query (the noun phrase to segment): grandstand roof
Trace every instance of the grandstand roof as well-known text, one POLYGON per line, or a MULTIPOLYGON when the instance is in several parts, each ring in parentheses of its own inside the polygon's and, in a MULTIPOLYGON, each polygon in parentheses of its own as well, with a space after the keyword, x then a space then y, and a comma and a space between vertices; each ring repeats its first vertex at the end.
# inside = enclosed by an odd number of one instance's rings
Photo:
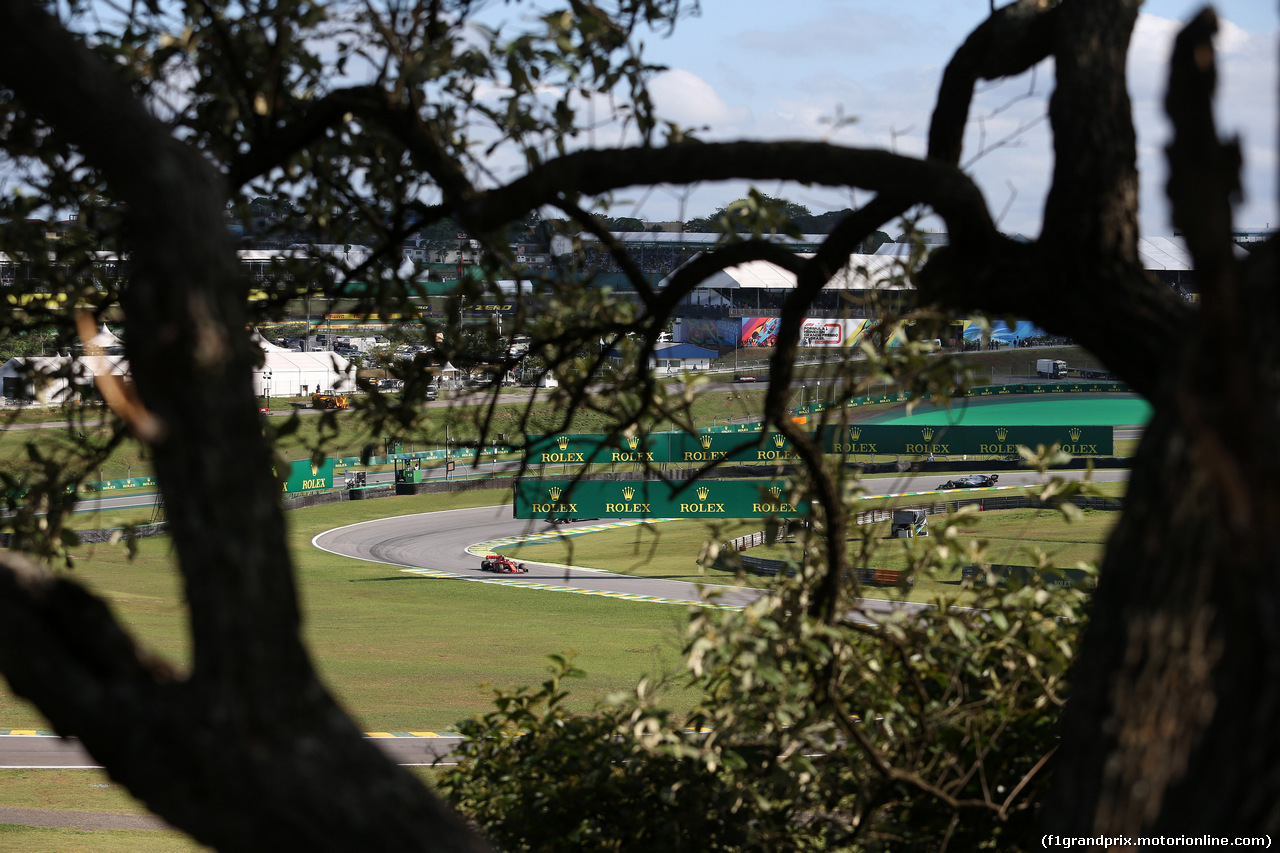
MULTIPOLYGON (((641 245, 683 247, 712 247, 722 242, 725 236, 718 232, 613 232, 612 236, 622 244, 630 246, 641 245)), ((784 235, 766 235, 763 239, 789 246, 819 246, 826 238, 826 234, 804 235, 797 238, 784 235)), ((586 232, 577 235, 582 242, 596 242, 595 236, 586 232)))
MULTIPOLYGON (((1194 269, 1192 259, 1184 241, 1181 237, 1143 237, 1138 239, 1138 251, 1144 269, 1154 271, 1177 271, 1194 269)), ((887 257, 904 257, 911 252, 912 243, 885 243, 877 249, 876 255, 887 257)), ((927 241, 931 246, 945 244, 945 235, 929 235, 934 238, 944 238, 927 241)))
POLYGON ((654 348, 653 357, 659 359, 714 359, 719 355, 716 351, 686 343, 677 343, 654 348))
MULTIPOLYGON (((850 255, 849 263, 825 286, 829 290, 841 290, 856 291, 877 289, 884 290, 902 290, 911 287, 900 279, 900 265, 897 258, 860 254, 850 255)), ((768 261, 753 261, 725 269, 711 276, 701 284, 701 288, 786 290, 796 287, 796 275, 780 266, 768 261)), ((799 258, 812 258, 812 254, 799 254, 799 258)))

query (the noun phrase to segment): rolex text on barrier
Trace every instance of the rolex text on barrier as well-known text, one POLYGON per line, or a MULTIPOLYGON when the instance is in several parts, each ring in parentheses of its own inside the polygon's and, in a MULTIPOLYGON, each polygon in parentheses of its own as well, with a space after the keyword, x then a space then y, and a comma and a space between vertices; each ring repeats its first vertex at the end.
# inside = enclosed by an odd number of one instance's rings
POLYGON ((758 428, 726 433, 659 432, 630 437, 596 434, 530 435, 526 452, 528 465, 557 464, 580 465, 599 463, 668 463, 699 465, 717 461, 736 462, 786 462, 798 459, 788 439, 778 433, 764 433, 758 428))
POLYGON ((665 434, 629 436, 598 434, 565 434, 529 435, 525 451, 527 464, 533 465, 550 464, 569 464, 580 465, 600 463, 655 463, 668 461, 665 434))
POLYGON ((586 481, 521 479, 514 486, 514 516, 523 519, 665 518, 742 518, 793 517, 807 514, 807 504, 797 507, 787 502, 786 483, 767 480, 708 480, 675 482, 649 481, 586 481))
POLYGON ((292 494, 333 489, 334 461, 331 457, 317 465, 308 460, 291 462, 287 478, 283 484, 283 490, 285 494, 292 494))
POLYGON ((743 433, 714 433, 706 432, 696 435, 682 432, 670 434, 670 461, 676 463, 695 464, 699 465, 719 461, 745 462, 793 462, 799 459, 788 439, 780 433, 755 431, 743 433))
POLYGON ((822 442, 827 452, 842 454, 878 454, 928 456, 1017 456, 1019 446, 1035 447, 1058 444, 1063 451, 1074 456, 1108 456, 1114 453, 1113 427, 1107 426, 1024 426, 947 426, 866 425, 855 424, 844 427, 827 427, 822 442))

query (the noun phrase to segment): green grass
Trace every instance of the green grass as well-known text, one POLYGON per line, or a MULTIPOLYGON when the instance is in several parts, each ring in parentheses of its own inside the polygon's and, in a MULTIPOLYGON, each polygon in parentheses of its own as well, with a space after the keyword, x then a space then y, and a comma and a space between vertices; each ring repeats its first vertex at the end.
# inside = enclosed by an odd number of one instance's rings
MULTIPOLYGON (((113 781, 103 769, 0 769, 0 806, 120 814, 148 814, 149 810, 122 785, 113 781)), ((102 830, 90 832, 62 829, 26 827, 0 824, 0 850, 81 851, 92 853, 99 851, 190 851, 207 849, 178 832, 159 830, 136 831, 102 830)), ((412 767, 408 770, 428 785, 433 785, 441 770, 433 767, 412 767)))
POLYGON ((146 811, 145 807, 129 793, 124 786, 111 780, 105 771, 94 769, 61 769, 41 770, 19 769, 0 769, 0 804, 11 807, 61 809, 109 813, 146 811))
POLYGON ((87 831, 57 828, 42 828, 0 824, 0 849, 34 851, 42 853, 186 853, 211 849, 199 844, 179 832, 156 830, 107 830, 87 831))
MULTIPOLYGON (((149 814, 147 808, 101 770, 87 769, 42 770, 0 769, 0 805, 11 807, 116 814, 149 814)), ((0 849, 35 851, 45 853, 186 853, 208 849, 179 832, 168 830, 83 830, 36 827, 0 824, 0 849)))
MULTIPOLYGON (((705 521, 678 520, 653 523, 582 535, 566 536, 546 543, 501 547, 498 551, 526 561, 575 565, 646 577, 712 584, 736 584, 734 576, 725 572, 701 569, 696 559, 710 536, 705 521)), ((723 525, 716 528, 716 539, 726 539, 750 534, 761 529, 761 521, 725 520, 723 525)))
MULTIPOLYGON (((418 731, 443 729, 465 716, 489 710, 492 686, 538 683, 545 676, 548 653, 576 652, 576 661, 589 675, 574 688, 578 708, 612 692, 631 688, 642 675, 668 672, 679 666, 681 629, 688 611, 682 606, 646 604, 411 575, 387 566, 350 560, 311 548, 310 539, 324 530, 373 518, 510 502, 510 492, 486 491, 350 502, 287 513, 304 611, 304 632, 323 676, 366 731, 418 731)), ((104 598, 144 645, 183 668, 190 660, 185 608, 167 537, 140 540, 138 558, 130 563, 121 545, 99 545, 77 548, 74 576, 104 598)), ((0 728, 49 728, 33 707, 0 691, 0 728)))

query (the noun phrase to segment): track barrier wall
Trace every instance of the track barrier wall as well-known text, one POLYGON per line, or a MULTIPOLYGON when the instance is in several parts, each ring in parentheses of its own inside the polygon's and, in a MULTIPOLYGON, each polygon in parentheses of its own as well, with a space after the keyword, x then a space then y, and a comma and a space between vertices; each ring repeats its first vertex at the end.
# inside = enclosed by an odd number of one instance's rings
MULTIPOLYGON (((863 511, 856 514, 856 524, 878 523, 891 520, 896 510, 922 510, 928 515, 951 514, 966 506, 978 506, 980 511, 1019 509, 1055 509, 1059 502, 1023 496, 985 496, 979 497, 863 511)), ((1037 574, 1046 585, 1081 589, 1091 592, 1096 585, 1096 577, 1079 569, 1057 568, 1041 571, 1033 567, 993 564, 989 568, 998 586, 1006 586, 1012 576, 1022 586, 1037 574)), ((795 574, 795 567, 788 562, 737 554, 736 558, 748 573, 765 576, 775 576, 781 573, 795 574)), ((786 539, 790 532, 785 523, 771 539, 766 530, 730 540, 726 550, 732 553, 786 539)), ((859 584, 877 586, 898 586, 902 580, 900 571, 857 567, 854 571, 859 584)), ((1119 511, 1123 509, 1123 499, 1077 495, 1070 502, 1084 510, 1119 511)), ((732 558, 725 558, 723 549, 712 567, 725 571, 733 571, 732 558)), ((975 578, 982 571, 977 565, 962 568, 962 580, 975 578)))

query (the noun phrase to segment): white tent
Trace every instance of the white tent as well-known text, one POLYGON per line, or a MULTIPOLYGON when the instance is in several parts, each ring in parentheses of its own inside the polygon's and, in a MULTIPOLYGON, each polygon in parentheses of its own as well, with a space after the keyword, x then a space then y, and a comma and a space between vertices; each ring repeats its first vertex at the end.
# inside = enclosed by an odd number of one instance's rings
POLYGON ((108 329, 104 322, 100 330, 91 338, 84 342, 83 351, 88 355, 107 355, 121 352, 123 348, 123 341, 108 329))
POLYGON ((265 352, 284 352, 291 351, 286 348, 277 345, 263 337, 258 329, 254 328, 250 334, 251 340, 255 343, 265 352))
POLYGON ((295 352, 272 346, 264 352, 264 364, 254 372, 254 391, 257 396, 280 397, 304 396, 325 390, 350 391, 355 389, 354 375, 349 361, 341 356, 330 352, 295 352))
POLYGON ((92 376, 105 374, 127 377, 129 372, 128 362, 121 356, 91 355, 82 357, 56 356, 15 357, 0 366, 0 390, 5 398, 34 402, 43 405, 56 405, 80 398, 75 386, 83 387, 92 384, 92 376))

